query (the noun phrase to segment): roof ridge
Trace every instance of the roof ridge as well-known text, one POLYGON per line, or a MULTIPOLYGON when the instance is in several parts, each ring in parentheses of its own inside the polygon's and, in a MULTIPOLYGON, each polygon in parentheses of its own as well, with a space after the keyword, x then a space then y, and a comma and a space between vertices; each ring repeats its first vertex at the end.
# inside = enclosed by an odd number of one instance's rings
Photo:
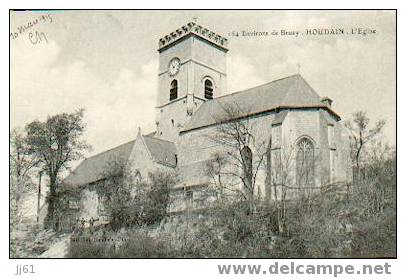
POLYGON ((150 132, 144 135, 147 136, 152 136, 156 134, 156 131, 151 131, 153 132, 150 132))
POLYGON ((165 142, 173 143, 175 142, 171 141, 155 137, 146 135, 141 135, 144 137, 148 137, 148 138, 157 140, 165 142))
POLYGON ((243 93, 249 90, 261 87, 276 82, 286 79, 291 78, 297 76, 302 76, 299 74, 295 74, 291 75, 277 79, 264 83, 259 85, 242 90, 231 93, 224 95, 218 97, 208 101, 205 102, 208 103, 212 101, 217 100, 217 99, 229 96, 234 95, 241 93, 243 93))
POLYGON ((93 158, 94 158, 101 155, 116 149, 125 145, 131 143, 135 142, 136 139, 134 139, 125 143, 123 143, 117 146, 107 150, 101 152, 89 157, 88 157, 83 160, 87 160, 93 158))
POLYGON ((317 90, 313 90, 315 89, 306 81, 307 80, 303 78, 303 80, 307 86, 311 89, 311 91, 319 97, 319 99, 321 99, 320 95, 315 91, 317 90))
MULTIPOLYGON (((299 83, 299 79, 296 79, 294 83, 295 84, 292 84, 284 97, 282 101, 282 104, 286 103, 286 101, 290 96, 292 94, 296 92, 298 92, 298 88, 300 87, 299 83), (294 87, 293 91, 292 88, 292 87, 294 87)), ((301 81, 303 81, 305 85, 306 86, 310 89, 311 93, 309 94, 306 90, 306 94, 305 95, 309 97, 317 97, 320 102, 320 97, 317 93, 302 76, 301 81)), ((299 75, 301 78, 301 75, 300 74, 296 74, 299 75)))
POLYGON ((281 102, 283 105, 286 101, 286 100, 291 93, 292 95, 292 92, 296 92, 299 90, 297 90, 299 86, 297 78, 295 81, 294 79, 294 85, 293 83, 294 89, 293 91, 292 89, 292 85, 288 87, 287 91, 281 102))
MULTIPOLYGON (((280 78, 270 81, 266 83, 242 90, 231 93, 217 97, 211 100, 206 101, 201 105, 198 107, 194 114, 195 114, 204 107, 206 103, 216 103, 215 101, 221 98, 227 97, 239 94, 240 93, 244 93, 248 91, 249 90, 257 88, 268 85, 269 84, 297 76, 302 77, 303 80, 304 78, 298 73, 291 75, 280 78)), ((191 118, 189 121, 185 123, 185 126, 192 120, 191 118)))

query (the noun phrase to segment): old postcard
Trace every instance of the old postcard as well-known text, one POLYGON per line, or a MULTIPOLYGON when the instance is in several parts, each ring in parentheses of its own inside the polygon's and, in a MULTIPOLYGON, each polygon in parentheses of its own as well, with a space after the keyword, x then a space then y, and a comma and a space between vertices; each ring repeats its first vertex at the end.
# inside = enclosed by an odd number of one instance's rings
MULTIPOLYGON (((10 10, 10 258, 364 258, 396 258, 396 10, 48 10, 10 10)), ((376 268, 342 268, 342 274, 388 274, 389 266, 384 262, 376 268)), ((320 274, 317 266, 289 265, 291 273, 320 274)), ((273 264, 258 270, 260 274, 283 273, 282 265, 273 264)), ((219 264, 218 274, 239 274, 240 267, 219 264)), ((34 265, 17 265, 15 276, 36 272, 34 265)))

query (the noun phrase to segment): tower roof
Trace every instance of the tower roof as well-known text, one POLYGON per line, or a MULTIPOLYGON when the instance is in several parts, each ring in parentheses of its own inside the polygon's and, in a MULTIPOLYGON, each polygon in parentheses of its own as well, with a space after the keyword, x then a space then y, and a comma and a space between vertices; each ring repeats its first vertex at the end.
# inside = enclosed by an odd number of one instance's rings
POLYGON ((162 51, 166 49, 170 46, 184 38, 194 35, 220 48, 225 51, 228 51, 227 44, 228 46, 228 40, 224 37, 209 30, 194 22, 190 22, 185 25, 181 27, 167 35, 166 35, 159 40, 159 46, 158 51, 162 51))

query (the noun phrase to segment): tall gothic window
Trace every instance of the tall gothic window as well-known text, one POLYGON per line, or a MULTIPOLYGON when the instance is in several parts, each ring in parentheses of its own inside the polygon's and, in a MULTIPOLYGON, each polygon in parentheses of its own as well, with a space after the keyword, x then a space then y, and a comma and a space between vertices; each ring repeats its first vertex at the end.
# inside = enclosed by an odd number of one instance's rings
POLYGON ((214 87, 212 82, 208 79, 206 79, 204 83, 204 87, 205 97, 207 99, 213 99, 213 93, 214 87))
POLYGON ((170 85, 170 101, 173 100, 177 99, 178 95, 178 83, 176 79, 172 81, 170 85))
POLYGON ((296 181, 298 187, 313 186, 315 177, 314 170, 314 146, 312 142, 307 138, 303 138, 298 142, 298 146, 296 160, 296 181))

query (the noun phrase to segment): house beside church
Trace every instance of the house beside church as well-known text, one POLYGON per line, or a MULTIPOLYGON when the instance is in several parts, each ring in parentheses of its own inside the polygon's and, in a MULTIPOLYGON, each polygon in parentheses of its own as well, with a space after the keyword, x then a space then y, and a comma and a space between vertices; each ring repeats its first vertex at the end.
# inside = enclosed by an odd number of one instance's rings
MULTIPOLYGON (((109 150, 85 159, 63 182, 65 186, 83 186, 88 188, 79 204, 74 203, 72 207, 77 209, 66 221, 71 221, 75 218, 100 218, 103 214, 103 202, 95 189, 98 183, 103 179, 102 174, 111 159, 118 157, 131 162, 140 180, 148 178, 148 174, 158 169, 178 173, 179 183, 171 189, 176 199, 170 210, 174 212, 204 206, 200 192, 215 181, 207 169, 215 154, 231 157, 238 149, 219 140, 218 134, 223 126, 236 121, 244 121, 249 125, 246 143, 243 147, 250 160, 251 172, 255 171, 255 195, 262 201, 271 200, 276 193, 271 190, 272 186, 279 183, 287 183, 292 189, 305 187, 315 189, 339 182, 350 182, 352 175, 348 134, 340 121, 340 117, 333 109, 332 100, 327 97, 320 97, 299 73, 255 87, 234 93, 227 92, 227 79, 226 60, 228 49, 227 39, 195 23, 191 22, 159 39, 158 96, 156 106, 156 129, 151 133, 143 135, 141 129, 133 140, 109 150), (234 114, 229 113, 229 108, 234 108, 234 114)), ((227 169, 238 176, 240 170, 228 165, 227 169)), ((230 176, 224 178, 226 183, 234 179, 230 176)), ((235 181, 237 188, 239 183, 238 177, 235 181)))

